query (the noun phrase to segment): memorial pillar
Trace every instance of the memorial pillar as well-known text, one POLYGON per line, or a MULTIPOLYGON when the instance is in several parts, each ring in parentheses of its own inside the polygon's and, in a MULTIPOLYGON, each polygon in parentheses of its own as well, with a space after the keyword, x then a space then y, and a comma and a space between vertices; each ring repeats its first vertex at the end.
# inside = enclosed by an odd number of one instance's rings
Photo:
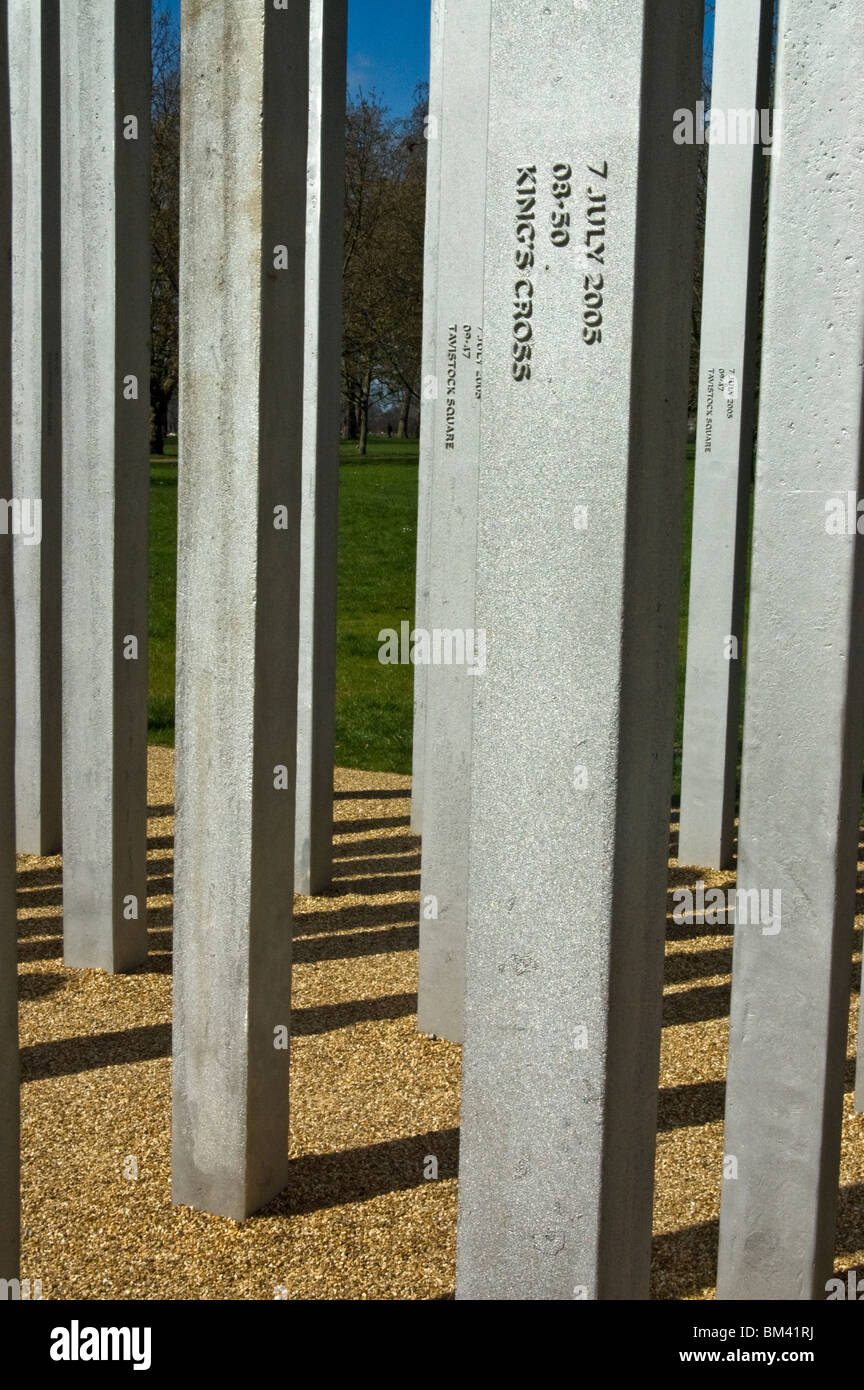
POLYGON ((9 6, 10 86, 13 198, 13 493, 22 508, 23 533, 14 553, 16 624, 16 839, 19 853, 43 855, 58 853, 62 844, 61 707, 60 615, 61 611, 60 244, 60 74, 58 0, 13 0, 9 6))
POLYGON ((859 140, 864 118, 864 90, 856 75, 864 64, 864 31, 859 10, 827 0, 780 0, 774 109, 782 114, 782 140, 772 151, 750 598, 743 762, 717 1295, 719 1299, 823 1300, 832 1269, 839 1170, 864 736, 864 554, 855 530, 862 469, 862 356, 864 308, 860 231, 864 218, 864 168, 859 140))
MULTIPOLYGON (((9 527, 0 537, 0 1280, 19 1278, 20 1240, 20 1150, 15 842, 14 765, 14 632, 12 579, 13 536, 9 527)), ((10 274, 12 235, 7 16, 7 0, 0 0, 0 489, 5 500, 12 499, 11 450, 11 290, 10 274)))
POLYGON ((678 862, 720 869, 730 867, 734 846, 745 581, 754 443, 756 351, 761 274, 766 136, 762 113, 767 113, 774 0, 716 0, 711 112, 720 137, 709 150, 695 464, 678 862), (749 142, 747 121, 756 112, 749 142))
POLYGON ((288 1170, 288 1105, 293 853, 296 745, 309 48, 309 0, 278 8, 267 0, 229 0, 184 8, 182 23, 180 422, 173 1127, 173 1201, 241 1221, 284 1187, 288 1170))
POLYGON ((677 645, 679 569, 695 199, 695 149, 673 141, 673 113, 697 104, 701 58, 702 0, 663 10, 641 0, 575 6, 571 0, 492 0, 476 625, 488 632, 488 671, 475 684, 457 1290, 459 1299, 628 1299, 648 1297, 677 645))
POLYGON ((430 413, 429 463, 433 480, 429 505, 427 622, 431 632, 439 634, 429 653, 441 659, 425 668, 425 751, 423 765, 424 802, 420 914, 418 1028, 459 1043, 463 1030, 465 937, 467 915, 472 705, 475 685, 485 678, 485 633, 477 634, 474 622, 478 468, 483 359, 483 273, 489 68, 490 0, 447 0, 442 83, 443 120, 439 141, 441 214, 437 235, 436 357, 433 364, 440 391, 437 409, 430 413))
MULTIPOLYGON (((438 250, 440 191, 441 142, 444 114, 442 99, 443 57, 446 0, 431 0, 430 71, 427 134, 426 216, 424 244, 420 443, 419 447, 415 618, 416 628, 428 627, 427 610, 429 587, 431 509, 434 486, 434 456, 437 404, 442 385, 438 378, 437 325, 438 250)), ((426 686, 428 667, 415 664, 412 763, 411 830, 416 834, 422 833, 426 731, 426 686)))
POLYGON ((150 6, 147 0, 82 0, 61 6, 62 374, 63 487, 62 491, 63 573, 62 591, 64 960, 67 965, 117 972, 131 969, 146 959, 147 559, 149 484, 150 191, 150 6))
POLYGON ((327 892, 332 882, 332 869, 338 547, 338 515, 342 329, 342 268, 344 229, 347 0, 312 0, 310 38, 310 117, 307 198, 306 269, 306 340, 305 349, 297 757, 297 799, 295 837, 295 892, 311 896, 327 892))

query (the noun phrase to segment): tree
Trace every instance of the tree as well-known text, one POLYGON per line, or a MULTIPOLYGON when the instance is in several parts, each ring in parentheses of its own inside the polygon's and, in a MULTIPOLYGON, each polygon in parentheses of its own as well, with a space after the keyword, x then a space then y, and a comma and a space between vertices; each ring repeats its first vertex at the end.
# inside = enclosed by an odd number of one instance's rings
MULTIPOLYGON (((370 405, 399 406, 399 434, 406 433, 413 405, 418 401, 421 359, 426 149, 425 131, 426 94, 423 86, 417 88, 414 110, 403 121, 393 118, 374 93, 359 92, 346 103, 345 233, 343 267, 344 332, 342 364, 345 434, 358 440, 358 450, 365 454, 370 405)), ((164 6, 154 15, 153 52, 151 199, 152 253, 151 296, 151 451, 163 452, 170 403, 178 385, 180 48, 178 24, 164 6)))
POLYGON ((380 249, 382 229, 388 215, 393 164, 393 123, 374 93, 360 93, 346 104, 346 179, 343 272, 344 327, 343 332, 343 389, 347 402, 349 437, 359 437, 359 452, 365 453, 370 399, 378 373, 380 353, 379 321, 381 314, 380 249))
POLYGON ((343 387, 346 405, 346 433, 358 439, 358 451, 365 454, 370 403, 392 400, 401 401, 400 433, 405 430, 412 403, 419 394, 426 152, 424 134, 425 102, 423 90, 419 88, 415 110, 403 121, 394 120, 374 94, 360 93, 348 102, 346 132, 346 198, 345 221, 343 387))
POLYGON ((382 325, 382 373, 392 393, 401 399, 399 435, 405 436, 413 402, 418 399, 421 369, 427 139, 425 131, 429 89, 423 84, 417 87, 414 110, 399 126, 393 186, 393 207, 386 228, 386 316, 382 325))

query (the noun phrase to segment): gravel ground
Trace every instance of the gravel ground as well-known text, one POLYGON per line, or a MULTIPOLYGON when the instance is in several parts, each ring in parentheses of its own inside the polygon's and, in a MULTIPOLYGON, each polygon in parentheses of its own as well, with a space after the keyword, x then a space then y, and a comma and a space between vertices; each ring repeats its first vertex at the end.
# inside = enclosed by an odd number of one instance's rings
MULTIPOLYGON (((336 772, 336 881, 332 897, 296 899, 292 1061, 291 1187, 244 1225, 170 1205, 169 1166, 173 752, 152 746, 149 755, 150 959, 146 970, 118 977, 62 967, 61 860, 19 857, 19 957, 23 1090, 23 1277, 42 1280, 45 1299, 431 1299, 453 1296, 460 1048, 416 1034, 415 1025, 419 841, 409 833, 409 778, 344 770, 336 772), (435 1156, 438 1180, 425 1178, 435 1156)), ((678 927, 670 920, 658 1138, 653 1297, 711 1298, 716 1254, 731 938, 716 928, 678 927)), ((836 1269, 864 1266, 864 1117, 852 1114, 854 1016, 850 1034, 836 1269)), ((692 885, 697 875, 670 860, 670 888, 692 885)), ((730 875, 703 874, 709 886, 730 883, 730 875)), ((855 937, 860 961, 861 917, 855 937)))

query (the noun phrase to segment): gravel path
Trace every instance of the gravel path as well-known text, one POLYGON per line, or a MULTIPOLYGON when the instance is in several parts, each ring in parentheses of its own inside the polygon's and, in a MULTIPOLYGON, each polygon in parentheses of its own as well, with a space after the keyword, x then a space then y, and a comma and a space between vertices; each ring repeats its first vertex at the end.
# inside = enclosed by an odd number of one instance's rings
MULTIPOLYGON (((427 1299, 453 1296, 460 1048, 415 1033, 419 843, 409 832, 409 778, 341 770, 336 775, 336 883, 332 897, 296 899, 292 1061, 291 1187, 244 1226, 170 1205, 169 1166, 173 752, 153 746, 149 751, 150 958, 147 969, 125 976, 63 969, 61 860, 19 857, 19 957, 23 1091, 23 1277, 42 1280, 45 1299, 427 1299), (438 1180, 425 1178, 435 1156, 438 1180)), ((718 930, 670 923, 658 1138, 654 1298, 711 1298, 721 1169, 723 1096, 731 938, 718 930)), ((853 1061, 848 1066, 837 1270, 864 1266, 864 1117, 852 1114, 853 1061)), ((678 870, 673 859, 669 887, 692 885, 696 873, 678 870)), ((704 874, 709 885, 730 883, 729 875, 704 874)), ((855 938, 860 962, 861 917, 855 938)))

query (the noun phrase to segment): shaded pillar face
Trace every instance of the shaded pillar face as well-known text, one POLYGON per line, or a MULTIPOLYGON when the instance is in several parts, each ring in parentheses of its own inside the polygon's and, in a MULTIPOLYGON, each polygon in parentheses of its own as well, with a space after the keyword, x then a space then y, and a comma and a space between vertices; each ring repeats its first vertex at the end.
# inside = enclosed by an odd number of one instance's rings
POLYGON ((441 104, 444 114, 438 137, 440 214, 437 230, 437 278, 434 370, 439 402, 427 421, 431 438, 427 460, 433 478, 429 503, 427 631, 429 664, 425 668, 425 749, 423 761, 423 841, 421 887, 418 1028, 454 1041, 462 1041, 470 804, 471 726, 474 687, 484 679, 485 635, 475 632, 474 613, 478 471, 483 360, 483 281, 490 0, 446 0, 441 104))
POLYGON ((864 214, 864 170, 860 154, 864 91, 853 75, 864 62, 864 38, 859 11, 824 0, 781 0, 774 110, 782 114, 782 138, 772 154, 751 578, 743 764, 717 1297, 725 1299, 823 1299, 832 1268, 847 1031, 862 759, 862 554, 855 530, 855 500, 861 488, 862 440, 861 346, 864 341, 864 292, 860 263, 860 231, 864 214))
POLYGON ((307 196, 306 277, 306 333, 304 363, 303 478, 297 752, 297 800, 295 834, 295 892, 308 895, 327 892, 332 881, 333 783, 335 712, 339 430, 341 408, 342 270, 344 226, 347 0, 312 0, 310 26, 310 117, 307 196))
MULTIPOLYGON (((0 535, 0 1279, 18 1279, 20 1251, 20 1158, 16 910, 14 840, 15 827, 13 778, 14 754, 13 704, 14 700, 14 637, 12 584, 12 550, 14 539, 10 532, 0 535)), ((0 0, 0 490, 5 498, 11 497, 11 200, 7 17, 6 0, 0 0)))
POLYGON ((761 267, 766 128, 760 114, 767 113, 773 0, 718 0, 715 17, 711 108, 726 137, 711 146, 709 157, 696 442, 678 862, 716 868, 728 868, 733 854, 746 564, 754 434, 755 373, 761 267), (750 142, 737 124, 737 113, 760 112, 750 142))
MULTIPOLYGON (((439 386, 438 377, 438 328, 437 324, 438 250, 441 164, 441 133, 443 126, 444 37, 446 0, 431 0, 430 69, 427 128, 428 145, 424 249, 420 440, 419 447, 415 619, 418 630, 426 626, 429 594, 432 496, 435 485, 434 457, 439 386)), ((426 665, 416 664, 414 674, 414 696, 412 761, 411 831, 417 835, 423 832, 424 769, 426 738, 426 684, 428 671, 426 665)))
POLYGON ((61 7, 61 94, 63 434, 63 753, 64 959, 68 965, 118 971, 132 968, 146 958, 147 529, 149 482, 150 170, 149 166, 150 6, 142 0, 105 3, 85 0, 61 7))
POLYGON ((41 855, 59 852, 62 839, 61 769, 60 572, 60 469, 61 451, 60 392, 60 180, 59 173, 60 101, 58 0, 12 0, 9 11, 13 202, 13 379, 12 383, 13 493, 22 507, 22 535, 14 555, 17 648, 16 657, 16 815, 18 852, 41 855))
POLYGON ((175 979, 172 1167, 174 1201, 241 1220, 284 1187, 287 1175, 290 988, 296 738, 297 647, 303 396, 305 202, 308 106, 309 3, 278 10, 261 0, 233 0, 183 11, 184 116, 181 139, 180 473, 178 531, 178 673, 176 778, 175 979))
POLYGON ((563 0, 528 5, 492 0, 476 625, 489 633, 487 673, 476 685, 473 726, 470 865, 457 1297, 492 1299, 645 1298, 648 1290, 676 665, 680 524, 686 438, 686 399, 695 197, 694 149, 673 142, 673 111, 697 103, 702 3, 677 5, 675 18, 652 24, 651 6, 624 0, 581 8, 563 0))

